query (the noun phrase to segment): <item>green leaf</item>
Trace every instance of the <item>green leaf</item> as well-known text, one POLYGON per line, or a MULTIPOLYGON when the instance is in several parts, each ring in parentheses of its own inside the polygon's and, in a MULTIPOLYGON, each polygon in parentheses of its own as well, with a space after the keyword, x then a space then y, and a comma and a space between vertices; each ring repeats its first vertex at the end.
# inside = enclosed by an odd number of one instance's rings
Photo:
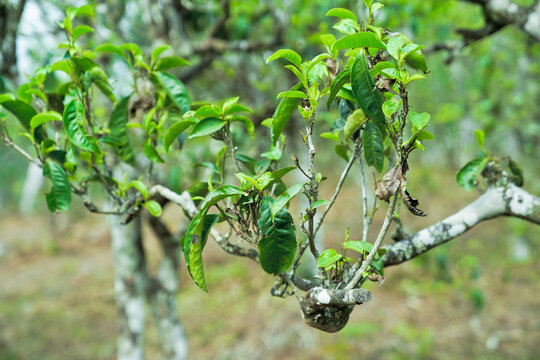
POLYGON ((16 100, 15 96, 12 94, 10 93, 0 94, 0 104, 7 101, 11 101, 16 100))
POLYGON ((177 56, 167 56, 169 57, 164 57, 158 60, 156 63, 154 70, 157 71, 162 71, 177 67, 183 66, 187 66, 191 65, 191 63, 185 59, 177 56))
POLYGON ((344 8, 333 8, 327 12, 325 16, 332 16, 344 19, 350 19, 356 22, 357 22, 357 18, 355 14, 349 10, 344 8))
POLYGON ((201 120, 195 124, 191 133, 189 136, 190 139, 196 137, 208 135, 213 133, 219 130, 224 127, 227 123, 227 121, 223 120, 214 117, 210 117, 201 120))
POLYGON ((252 121, 252 120, 245 116, 232 116, 230 120, 232 122, 241 122, 244 126, 248 132, 250 139, 253 139, 254 131, 254 125, 252 121))
POLYGON ((73 38, 73 42, 74 42, 81 36, 87 33, 93 32, 95 30, 89 26, 85 25, 78 25, 73 31, 73 35, 72 33, 73 38))
POLYGON ((409 54, 405 60, 406 63, 416 69, 421 71, 425 73, 427 72, 427 64, 424 56, 420 50, 418 50, 414 52, 409 54))
POLYGON ((44 123, 51 121, 62 121, 62 115, 54 111, 48 111, 46 112, 40 113, 32 117, 32 118, 30 122, 30 128, 33 130, 37 127, 44 123))
POLYGON ((410 115, 411 122, 415 125, 418 130, 422 130, 429 122, 430 118, 430 114, 425 112, 420 114, 413 111, 410 115))
POLYGON ((221 108, 215 105, 203 105, 195 112, 195 116, 200 118, 215 117, 219 117, 221 114, 221 108))
POLYGON ((253 112, 251 109, 245 106, 238 104, 234 104, 229 107, 225 109, 224 107, 224 114, 227 115, 239 112, 253 112))
POLYGON ((363 133, 363 146, 364 154, 366 162, 369 166, 374 166, 378 172, 382 171, 384 163, 384 147, 382 135, 377 127, 373 122, 369 121, 366 125, 365 129, 363 133))
POLYGON ((320 199, 322 200, 318 200, 311 204, 310 208, 308 209, 312 210, 322 206, 326 206, 330 204, 332 202, 328 200, 324 200, 320 199))
POLYGON ((425 130, 420 130, 422 131, 419 131, 418 135, 416 139, 416 140, 420 141, 429 140, 434 140, 434 135, 429 132, 425 130))
POLYGON ((340 141, 339 132, 325 132, 320 134, 321 137, 327 139, 332 140, 339 143, 342 141, 340 141))
POLYGON ((384 61, 377 63, 370 71, 370 76, 373 78, 378 75, 379 75, 382 70, 390 68, 394 68, 395 69, 396 67, 394 63, 386 61, 384 61))
POLYGON ((158 71, 155 74, 161 85, 164 88, 172 102, 181 110, 185 113, 185 112, 189 111, 191 106, 187 90, 184 85, 180 80, 173 76, 169 74, 158 71))
POLYGON ((160 44, 153 49, 151 55, 151 64, 154 64, 157 59, 163 52, 168 50, 171 49, 171 46, 167 44, 160 44))
MULTIPOLYGON (((127 60, 127 58, 125 52, 114 44, 106 43, 104 43, 95 48, 94 51, 98 52, 113 53, 120 56, 126 60, 127 60)), ((65 71, 63 66, 61 71, 65 71)))
POLYGON ((333 28, 344 34, 353 34, 357 32, 360 28, 356 21, 355 21, 351 19, 343 19, 333 26, 333 28))
POLYGON ((337 144, 334 149, 337 155, 343 159, 348 162, 349 161, 348 152, 348 147, 342 144, 337 144))
MULTIPOLYGON (((284 128, 290 119, 294 111, 297 107, 300 99, 294 98, 284 98, 279 104, 275 111, 273 115, 273 119, 271 125, 271 130, 272 144, 276 143, 284 128)), ((301 88, 302 84, 298 83, 290 89, 293 91, 295 91, 301 88)))
POLYGON ((482 149, 484 146, 485 137, 485 133, 482 130, 478 129, 474 131, 475 139, 476 137, 477 142, 482 149))
POLYGON ((133 180, 131 181, 130 181, 126 189, 134 188, 138 190, 146 201, 148 198, 148 189, 146 185, 142 182, 138 180, 133 180))
POLYGON ((71 142, 77 147, 83 150, 94 152, 100 151, 99 150, 96 139, 90 136, 85 129, 82 124, 86 120, 84 107, 81 101, 77 99, 72 99, 64 109, 63 120, 65 130, 71 142))
POLYGON ((214 205, 218 202, 226 198, 231 197, 237 195, 244 195, 244 191, 234 186, 230 185, 222 185, 208 194, 201 208, 202 210, 207 209, 214 205))
POLYGON ((329 108, 339 91, 346 83, 350 81, 350 76, 351 70, 350 68, 346 68, 338 74, 332 82, 330 88, 330 92, 328 98, 327 104, 327 108, 329 108))
POLYGON ((317 266, 320 268, 325 268, 334 264, 343 258, 343 255, 339 253, 334 249, 327 249, 321 253, 317 261, 317 266))
POLYGON ((398 35, 389 39, 387 45, 387 50, 390 55, 396 60, 400 60, 401 49, 403 48, 408 41, 408 39, 403 35, 398 35))
POLYGON ((302 58, 295 51, 288 49, 281 49, 272 54, 268 59, 267 57, 266 63, 276 60, 280 58, 284 58, 299 68, 302 62, 302 58))
POLYGON ((344 127, 344 131, 345 141, 348 141, 351 136, 368 120, 364 113, 361 109, 356 109, 352 114, 348 116, 344 127))
POLYGON ((303 92, 301 91, 284 91, 286 92, 282 92, 277 95, 277 98, 302 98, 307 99, 307 95, 303 92))
POLYGON ((364 54, 360 53, 356 58, 351 71, 351 85, 354 98, 356 102, 359 106, 370 119, 373 120, 379 129, 381 135, 385 136, 386 132, 385 116, 382 110, 382 107, 384 100, 381 94, 376 88, 374 83, 370 75, 367 63, 364 54))
POLYGON ((114 107, 110 117, 108 126, 110 131, 110 135, 118 140, 119 145, 113 146, 115 153, 119 156, 121 160, 129 164, 134 164, 135 158, 130 137, 127 131, 128 113, 128 107, 130 96, 126 96, 121 99, 114 107))
POLYGON ((64 211, 68 210, 71 200, 71 187, 67 176, 63 168, 55 162, 47 159, 43 167, 43 175, 51 180, 52 184, 50 192, 46 194, 46 199, 48 208, 51 212, 58 211, 64 211))
POLYGON ((344 248, 353 250, 362 254, 365 253, 369 253, 373 248, 373 244, 363 241, 347 241, 342 244, 344 248))
POLYGON ((145 143, 144 148, 143 150, 146 157, 153 162, 162 163, 164 163, 164 161, 160 156, 155 147, 152 143, 150 137, 145 143))
POLYGON ((152 215, 155 217, 160 217, 162 214, 162 208, 160 204, 156 201, 152 200, 145 202, 145 206, 151 214, 152 215))
MULTIPOLYGON (((37 114, 33 107, 24 102, 20 100, 5 100, 10 97, 8 95, 1 104, 2 108, 3 107, 14 115, 22 126, 29 131, 31 131, 30 123, 32 118, 37 114)), ((43 127, 37 127, 34 131, 34 138, 38 144, 42 142, 46 137, 43 127)))
POLYGON ((488 162, 488 158, 478 158, 470 161, 461 168, 456 175, 456 179, 457 183, 467 191, 471 191, 474 187, 475 181, 478 176, 482 171, 488 162))
POLYGON ((365 47, 368 48, 376 48, 386 50, 386 45, 380 40, 377 37, 374 33, 370 32, 361 32, 348 35, 340 39, 335 42, 332 48, 334 50, 349 49, 365 47))
POLYGON ((286 209, 282 209, 278 212, 273 221, 271 214, 272 201, 270 197, 266 196, 261 200, 258 223, 262 234, 262 238, 259 242, 258 246, 260 254, 260 262, 261 266, 265 272, 276 275, 284 272, 291 266, 296 250, 296 230, 291 216, 286 209))
POLYGON ((296 184, 289 188, 285 192, 275 199, 271 209, 271 214, 273 220, 277 213, 287 205, 302 189, 305 183, 299 183, 301 184, 296 184))
POLYGON ((204 272, 202 256, 202 252, 205 246, 211 229, 219 219, 219 215, 215 214, 211 214, 205 216, 201 222, 202 226, 198 225, 192 236, 189 254, 188 270, 196 285, 200 287, 203 291, 207 291, 207 287, 204 272))
POLYGON ((187 120, 182 120, 174 124, 168 128, 164 136, 164 149, 168 152, 171 145, 177 138, 181 133, 197 121, 193 119, 185 119, 187 120))

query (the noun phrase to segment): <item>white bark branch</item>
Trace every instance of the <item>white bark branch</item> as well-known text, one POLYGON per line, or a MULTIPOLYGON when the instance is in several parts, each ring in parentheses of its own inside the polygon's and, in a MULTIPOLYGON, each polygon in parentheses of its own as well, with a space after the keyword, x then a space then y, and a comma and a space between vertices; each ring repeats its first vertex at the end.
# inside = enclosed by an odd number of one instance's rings
POLYGON ((384 266, 396 265, 409 260, 428 251, 461 235, 479 223, 486 220, 501 216, 514 216, 531 222, 540 225, 540 199, 513 184, 509 183, 505 186, 490 187, 487 191, 476 200, 461 210, 445 219, 393 244, 384 247, 388 252, 383 256, 384 266))

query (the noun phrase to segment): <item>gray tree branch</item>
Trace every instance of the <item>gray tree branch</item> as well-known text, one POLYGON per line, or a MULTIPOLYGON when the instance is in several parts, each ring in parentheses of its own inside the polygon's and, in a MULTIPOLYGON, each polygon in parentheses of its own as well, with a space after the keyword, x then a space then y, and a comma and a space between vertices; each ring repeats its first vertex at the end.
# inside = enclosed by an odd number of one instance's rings
POLYGON ((540 225, 540 199, 512 183, 489 187, 487 191, 476 200, 461 210, 454 214, 393 244, 384 247, 387 251, 383 258, 384 265, 388 266, 400 264, 426 252, 461 235, 476 225, 483 221, 502 216, 511 216, 520 218, 531 222, 540 225))

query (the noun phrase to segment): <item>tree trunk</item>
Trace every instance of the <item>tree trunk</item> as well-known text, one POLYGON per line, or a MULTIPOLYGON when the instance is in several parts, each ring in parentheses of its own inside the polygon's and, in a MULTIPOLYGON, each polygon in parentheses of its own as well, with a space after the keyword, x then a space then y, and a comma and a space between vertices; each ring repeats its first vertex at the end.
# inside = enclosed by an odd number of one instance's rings
POLYGON ((178 291, 178 260, 180 255, 179 238, 171 234, 163 223, 157 218, 151 218, 150 223, 156 234, 162 248, 163 256, 158 269, 157 275, 152 281, 147 293, 148 299, 158 330, 164 359, 179 360, 186 360, 188 351, 188 344, 176 310, 176 295, 178 291))
POLYGON ((118 316, 117 356, 118 360, 142 360, 144 356, 143 345, 145 318, 145 301, 144 296, 148 283, 148 278, 142 241, 141 222, 139 215, 127 225, 122 225, 120 216, 109 215, 108 220, 110 229, 114 261, 115 275, 114 286, 118 316))

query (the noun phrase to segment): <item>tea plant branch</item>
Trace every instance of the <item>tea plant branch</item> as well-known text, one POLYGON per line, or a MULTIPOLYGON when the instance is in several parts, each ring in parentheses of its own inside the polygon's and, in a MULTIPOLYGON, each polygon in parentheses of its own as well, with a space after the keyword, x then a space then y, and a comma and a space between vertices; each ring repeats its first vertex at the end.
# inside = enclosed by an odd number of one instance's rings
MULTIPOLYGON (((159 195, 181 207, 186 215, 190 220, 198 214, 199 212, 192 199, 190 194, 185 190, 181 195, 161 185, 154 185, 149 192, 149 196, 152 197, 159 195)), ((230 232, 225 235, 220 234, 217 230, 212 229, 210 234, 221 248, 229 254, 250 258, 255 261, 258 262, 259 253, 253 249, 247 249, 231 243, 227 240, 230 238, 230 232)))
POLYGON ((44 166, 43 165, 39 160, 33 157, 27 152, 15 143, 12 140, 5 126, 5 124, 1 123, 1 127, 2 131, 0 131, 0 134, 2 139, 6 144, 8 146, 12 148, 26 158, 26 159, 40 167, 44 166))
POLYGON ((462 40, 444 42, 431 45, 424 50, 425 53, 431 53, 441 51, 448 51, 450 54, 446 62, 450 64, 462 49, 471 44, 481 40, 497 32, 510 25, 515 25, 535 41, 540 41, 540 1, 536 0, 531 6, 526 7, 520 6, 508 0, 460 0, 464 2, 480 5, 483 12, 485 26, 479 29, 457 29, 456 32, 462 36, 462 40))
POLYGON ((319 219, 317 224, 315 228, 315 236, 323 222, 325 217, 335 202, 340 192, 345 180, 357 157, 358 157, 360 140, 358 138, 355 144, 354 150, 345 168, 342 173, 330 202, 319 219))
POLYGON ((360 149, 357 150, 358 155, 359 173, 359 177, 361 186, 362 198, 362 206, 363 228, 362 241, 367 242, 369 231, 370 226, 372 219, 368 214, 368 201, 366 180, 362 158, 360 153, 360 149))
POLYGON ((369 253, 365 260, 361 262, 361 266, 358 268, 360 262, 357 262, 353 268, 354 275, 345 288, 346 290, 353 289, 358 283, 376 255, 378 250, 382 243, 392 221, 393 214, 397 199, 397 194, 392 196, 383 224, 375 241, 372 249, 369 253))
POLYGON ((479 198, 456 213, 434 224, 392 244, 384 247, 387 251, 383 257, 384 266, 396 265, 412 259, 424 253, 461 235, 483 221, 502 216, 510 216, 520 218, 540 226, 540 198, 533 195, 512 183, 508 184, 490 187, 479 198))
POLYGON ((316 212, 316 209, 311 209, 311 205, 318 200, 318 183, 316 178, 314 161, 316 153, 316 150, 312 140, 312 136, 315 114, 313 110, 308 122, 306 134, 306 145, 308 150, 309 164, 308 175, 309 173, 309 187, 308 194, 309 210, 307 211, 308 221, 308 228, 307 233, 310 250, 316 261, 319 257, 319 253, 316 247, 315 242, 314 220, 316 212))

